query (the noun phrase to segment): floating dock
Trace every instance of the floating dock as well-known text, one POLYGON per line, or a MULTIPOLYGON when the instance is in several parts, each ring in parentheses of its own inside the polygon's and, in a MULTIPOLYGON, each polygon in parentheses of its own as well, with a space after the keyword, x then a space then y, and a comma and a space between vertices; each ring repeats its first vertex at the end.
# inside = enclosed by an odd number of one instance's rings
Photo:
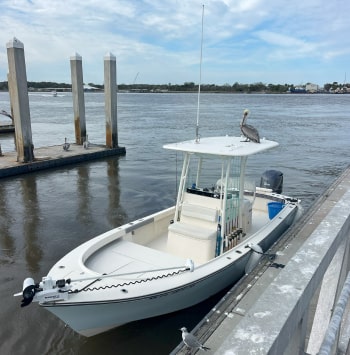
POLYGON ((90 144, 86 150, 82 145, 71 144, 67 151, 63 149, 63 145, 44 147, 34 149, 34 154, 35 158, 32 162, 24 163, 17 161, 17 152, 8 152, 0 157, 0 178, 37 171, 45 169, 58 167, 70 164, 79 163, 106 157, 120 155, 125 155, 126 151, 124 147, 112 148, 107 148, 103 145, 90 144))
MULTIPOLYGON (((82 57, 77 53, 70 58, 75 135, 75 143, 68 146, 65 144, 34 149, 31 125, 27 78, 23 43, 14 38, 7 43, 8 67, 8 84, 12 116, 2 109, 1 114, 13 118, 13 125, 7 125, 7 130, 10 126, 15 133, 16 151, 3 154, 0 146, 0 178, 71 164, 117 155, 123 155, 127 152, 124 147, 119 147, 118 141, 117 118, 117 95, 116 72, 116 58, 111 52, 104 57, 105 108, 106 128, 106 145, 89 144, 86 128, 84 90, 82 63, 82 57)), ((4 131, 6 127, 0 126, 0 132, 4 131)))
MULTIPOLYGON (((192 331, 202 344, 211 349, 210 353, 243 355, 248 354, 274 354, 278 355, 305 354, 313 355, 320 354, 350 354, 350 237, 350 166, 320 197, 292 228, 285 233, 269 252, 278 256, 273 260, 265 257, 251 274, 247 275, 226 294, 223 298, 192 331)), ((181 342, 170 354, 188 354, 189 350, 181 342)))
POLYGON ((0 122, 0 134, 4 134, 13 133, 15 130, 15 128, 13 124, 1 124, 0 122))

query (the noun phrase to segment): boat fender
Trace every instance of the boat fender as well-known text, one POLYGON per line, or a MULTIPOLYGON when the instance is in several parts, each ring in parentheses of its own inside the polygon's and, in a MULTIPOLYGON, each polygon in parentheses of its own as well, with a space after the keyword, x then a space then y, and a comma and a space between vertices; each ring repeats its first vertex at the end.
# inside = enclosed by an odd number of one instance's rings
POLYGON ((248 246, 253 252, 251 253, 247 263, 245 267, 245 273, 248 274, 253 270, 258 263, 260 259, 263 254, 263 250, 262 249, 259 245, 255 244, 249 244, 248 246))
POLYGON ((263 252, 260 246, 259 245, 255 245, 251 243, 247 243, 249 244, 245 247, 251 249, 256 253, 261 255, 268 256, 270 261, 272 261, 276 259, 276 254, 272 253, 263 252))
POLYGON ((189 259, 187 259, 186 262, 186 269, 190 271, 191 272, 195 271, 194 270, 194 264, 193 260, 189 259))

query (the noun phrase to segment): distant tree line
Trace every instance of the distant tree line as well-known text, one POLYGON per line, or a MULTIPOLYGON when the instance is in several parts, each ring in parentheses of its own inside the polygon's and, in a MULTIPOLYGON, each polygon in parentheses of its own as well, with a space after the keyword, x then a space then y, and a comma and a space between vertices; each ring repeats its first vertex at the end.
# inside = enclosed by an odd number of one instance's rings
MULTIPOLYGON (((34 82, 28 81, 27 83, 28 89, 40 90, 50 88, 54 89, 57 88, 62 88, 71 89, 71 84, 62 83, 50 82, 34 82)), ((8 91, 8 82, 6 81, 2 81, 4 82, 0 82, 0 91, 8 91)))
MULTIPOLYGON (((239 93, 285 93, 296 87, 292 84, 265 84, 261 82, 246 84, 236 82, 232 85, 228 84, 221 85, 211 84, 201 84, 201 92, 239 93)), ((198 85, 193 82, 186 82, 182 84, 118 84, 118 90, 121 91, 149 92, 198 92, 198 85)), ((38 91, 48 89, 71 89, 71 84, 51 82, 28 82, 28 88, 31 90, 38 91)), ((337 81, 332 83, 328 83, 323 86, 323 91, 328 92, 333 92, 339 89, 350 88, 350 84, 339 84, 337 81)), ((0 82, 0 91, 8 91, 8 85, 7 81, 0 82)), ((104 86, 92 83, 88 83, 88 85, 96 89, 104 90, 104 86)))
MULTIPOLYGON (((228 84, 221 85, 211 84, 201 84, 201 91, 204 92, 239 93, 252 93, 256 92, 275 93, 283 93, 288 91, 290 85, 286 84, 282 85, 278 85, 272 84, 266 85, 260 82, 252 84, 241 84, 237 82, 232 85, 228 84)), ((130 85, 124 84, 119 84, 118 87, 119 90, 133 91, 151 91, 155 92, 157 91, 180 92, 198 92, 198 85, 193 82, 186 82, 183 84, 165 84, 161 85, 141 84, 134 84, 130 85)))

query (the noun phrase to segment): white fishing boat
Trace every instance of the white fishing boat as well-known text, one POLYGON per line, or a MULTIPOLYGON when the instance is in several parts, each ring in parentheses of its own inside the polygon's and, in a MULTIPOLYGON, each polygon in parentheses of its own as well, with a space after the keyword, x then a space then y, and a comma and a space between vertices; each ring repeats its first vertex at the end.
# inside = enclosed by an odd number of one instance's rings
MULTIPOLYGON (((130 322, 169 313, 195 305, 233 284, 254 268, 263 254, 295 220, 300 206, 299 200, 281 194, 283 176, 281 172, 270 171, 263 176, 259 188, 245 179, 246 162, 248 157, 278 146, 277 142, 260 138, 257 130, 246 123, 248 111, 244 111, 241 127, 242 137, 223 136, 219 137, 199 138, 199 107, 200 87, 199 83, 196 134, 196 139, 165 145, 163 148, 183 153, 183 165, 179 183, 176 204, 172 207, 113 229, 86 242, 69 253, 56 263, 45 277, 38 284, 30 277, 24 280, 23 291, 14 296, 23 296, 22 306, 35 302, 54 314, 74 330, 85 336, 92 336, 130 322)), ((203 4, 202 21, 202 35, 204 8, 203 4)))
MULTIPOLYGON (((118 227, 88 241, 66 255, 54 265, 41 282, 37 283, 31 278, 27 278, 19 295, 23 295, 22 306, 35 301, 52 313, 77 332, 85 336, 92 336, 129 322, 169 313, 195 305, 236 282, 256 265, 262 253, 268 249, 295 220, 300 201, 281 194, 281 181, 277 181, 277 187, 272 189, 265 186, 274 183, 267 175, 259 188, 245 180, 247 157, 278 146, 277 142, 261 138, 260 143, 245 140, 241 137, 223 136, 198 139, 165 145, 164 148, 183 153, 183 164, 175 206, 118 227)), ((283 180, 283 175, 277 173, 277 180, 283 180)))

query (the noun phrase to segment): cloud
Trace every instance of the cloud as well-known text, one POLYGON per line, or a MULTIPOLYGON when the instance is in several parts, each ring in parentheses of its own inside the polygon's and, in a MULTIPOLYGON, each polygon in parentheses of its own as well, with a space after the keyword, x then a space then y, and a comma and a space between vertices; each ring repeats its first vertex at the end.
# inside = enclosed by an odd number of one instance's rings
MULTIPOLYGON (((0 81, 5 80, 7 71, 6 43, 15 36, 24 43, 28 75, 33 80, 70 80, 69 57, 76 52, 83 56, 84 77, 87 81, 101 83, 103 79, 103 57, 106 52, 111 52, 117 56, 119 80, 131 83, 137 72, 141 73, 139 79, 154 83, 190 81, 197 77, 200 47, 201 31, 202 0, 181 1, 177 0, 106 0, 102 2, 93 0, 78 1, 58 0, 1 0, 0 25, 0 81)), ((204 13, 203 70, 203 76, 214 83, 226 83, 239 72, 243 82, 256 76, 256 81, 286 82, 294 77, 284 74, 297 66, 300 71, 312 72, 311 63, 322 67, 322 61, 327 63, 327 72, 320 79, 321 83, 334 78, 341 66, 341 72, 348 70, 350 41, 344 34, 350 31, 350 23, 347 19, 350 7, 347 0, 336 0, 332 2, 322 2, 318 0, 297 3, 284 0, 206 0, 204 13), (276 75, 271 64, 269 69, 265 63, 271 63, 285 68, 276 75), (334 69, 330 70, 333 61, 334 69)), ((317 73, 323 73, 318 66, 317 73)))

